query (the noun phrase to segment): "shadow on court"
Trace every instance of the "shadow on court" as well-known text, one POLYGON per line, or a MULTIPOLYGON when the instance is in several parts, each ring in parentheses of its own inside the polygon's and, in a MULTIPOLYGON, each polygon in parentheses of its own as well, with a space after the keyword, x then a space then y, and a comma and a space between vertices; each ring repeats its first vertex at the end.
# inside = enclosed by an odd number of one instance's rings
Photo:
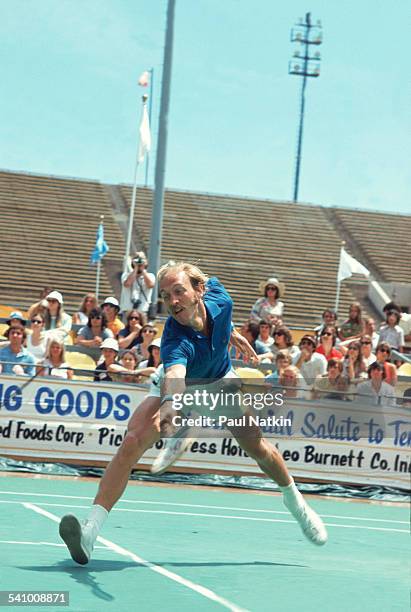
POLYGON ((92 573, 96 572, 111 571, 118 571, 130 567, 136 567, 136 563, 118 562, 94 562, 88 567, 76 565, 71 561, 61 561, 56 564, 52 565, 22 566, 16 566, 17 569, 45 573, 49 573, 54 572, 67 574, 78 583, 90 588, 92 593, 97 597, 106 601, 113 601, 115 598, 109 593, 103 590, 92 573))

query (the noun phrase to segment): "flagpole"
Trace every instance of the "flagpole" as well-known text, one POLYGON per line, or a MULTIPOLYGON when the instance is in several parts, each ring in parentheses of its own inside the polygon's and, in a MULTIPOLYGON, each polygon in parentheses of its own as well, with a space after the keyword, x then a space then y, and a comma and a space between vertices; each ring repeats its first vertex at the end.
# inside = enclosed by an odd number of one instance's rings
POLYGON ((338 312, 340 296, 341 282, 342 281, 338 280, 339 272, 340 267, 342 258, 342 251, 346 243, 343 240, 341 243, 340 256, 339 265, 337 271, 337 284, 336 293, 335 310, 337 314, 338 312))
MULTIPOLYGON (((134 180, 131 205, 129 217, 128 229, 126 245, 124 260, 123 265, 123 273, 127 271, 128 257, 130 253, 131 245, 133 224, 136 201, 137 182, 137 178, 138 170, 140 164, 139 159, 140 154, 139 145, 137 148, 136 161, 134 175, 134 180)), ((148 96, 145 93, 142 97, 143 108, 142 109, 142 113, 144 113, 144 107, 146 104, 148 96)))
MULTIPOLYGON (((152 112, 153 90, 154 68, 152 67, 148 72, 150 73, 150 77, 149 106, 149 121, 150 127, 152 124, 152 112)), ((149 164, 150 154, 148 151, 146 156, 145 179, 145 187, 147 187, 148 183, 148 178, 149 164)))
MULTIPOLYGON (((97 300, 98 300, 99 296, 100 283, 101 265, 101 258, 100 258, 97 264, 96 277, 96 287, 95 292, 97 300)), ((100 223, 103 224, 104 216, 105 215, 100 215, 100 223)))

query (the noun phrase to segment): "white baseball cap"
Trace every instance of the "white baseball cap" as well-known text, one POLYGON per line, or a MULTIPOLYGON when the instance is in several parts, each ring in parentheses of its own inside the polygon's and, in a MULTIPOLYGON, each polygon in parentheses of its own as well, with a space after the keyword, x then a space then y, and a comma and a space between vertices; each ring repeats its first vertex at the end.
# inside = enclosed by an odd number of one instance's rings
POLYGON ((110 305, 117 307, 119 310, 119 302, 114 296, 110 296, 106 298, 102 304, 102 307, 107 304, 110 305))
POLYGON ((63 297, 61 293, 57 291, 52 291, 46 296, 46 300, 48 300, 52 299, 57 300, 62 306, 63 302, 63 297))
POLYGON ((107 338, 100 344, 100 349, 110 349, 119 352, 119 345, 117 341, 113 338, 107 338))
POLYGON ((157 347, 160 348, 161 344, 161 338, 154 338, 156 339, 152 340, 148 347, 149 348, 153 346, 153 347, 157 347))

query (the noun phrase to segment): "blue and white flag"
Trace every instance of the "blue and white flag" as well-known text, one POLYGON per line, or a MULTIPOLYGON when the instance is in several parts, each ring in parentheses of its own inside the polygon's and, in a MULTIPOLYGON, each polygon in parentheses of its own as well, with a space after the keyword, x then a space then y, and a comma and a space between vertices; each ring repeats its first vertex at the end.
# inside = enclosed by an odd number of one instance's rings
POLYGON ((109 250, 108 246, 104 239, 104 227, 101 221, 97 230, 96 242, 95 247, 92 253, 91 258, 91 263, 99 263, 101 260, 109 250))

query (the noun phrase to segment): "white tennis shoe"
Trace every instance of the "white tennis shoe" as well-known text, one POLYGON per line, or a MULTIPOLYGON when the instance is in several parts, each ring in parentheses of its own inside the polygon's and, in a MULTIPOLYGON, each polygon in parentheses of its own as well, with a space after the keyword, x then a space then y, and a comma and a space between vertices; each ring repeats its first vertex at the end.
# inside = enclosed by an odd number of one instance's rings
POLYGON ((165 440, 164 446, 154 460, 150 470, 152 474, 161 474, 167 470, 174 462, 178 460, 185 451, 196 439, 194 438, 170 438, 165 440))
POLYGON ((293 512, 293 516, 295 517, 307 539, 317 546, 322 546, 327 542, 328 536, 326 528, 320 516, 305 503, 298 511, 293 512))
POLYGON ((83 565, 87 564, 90 559, 96 537, 96 528, 92 522, 87 520, 80 522, 74 515, 68 514, 61 519, 59 527, 59 533, 67 547, 73 560, 77 563, 83 565))

